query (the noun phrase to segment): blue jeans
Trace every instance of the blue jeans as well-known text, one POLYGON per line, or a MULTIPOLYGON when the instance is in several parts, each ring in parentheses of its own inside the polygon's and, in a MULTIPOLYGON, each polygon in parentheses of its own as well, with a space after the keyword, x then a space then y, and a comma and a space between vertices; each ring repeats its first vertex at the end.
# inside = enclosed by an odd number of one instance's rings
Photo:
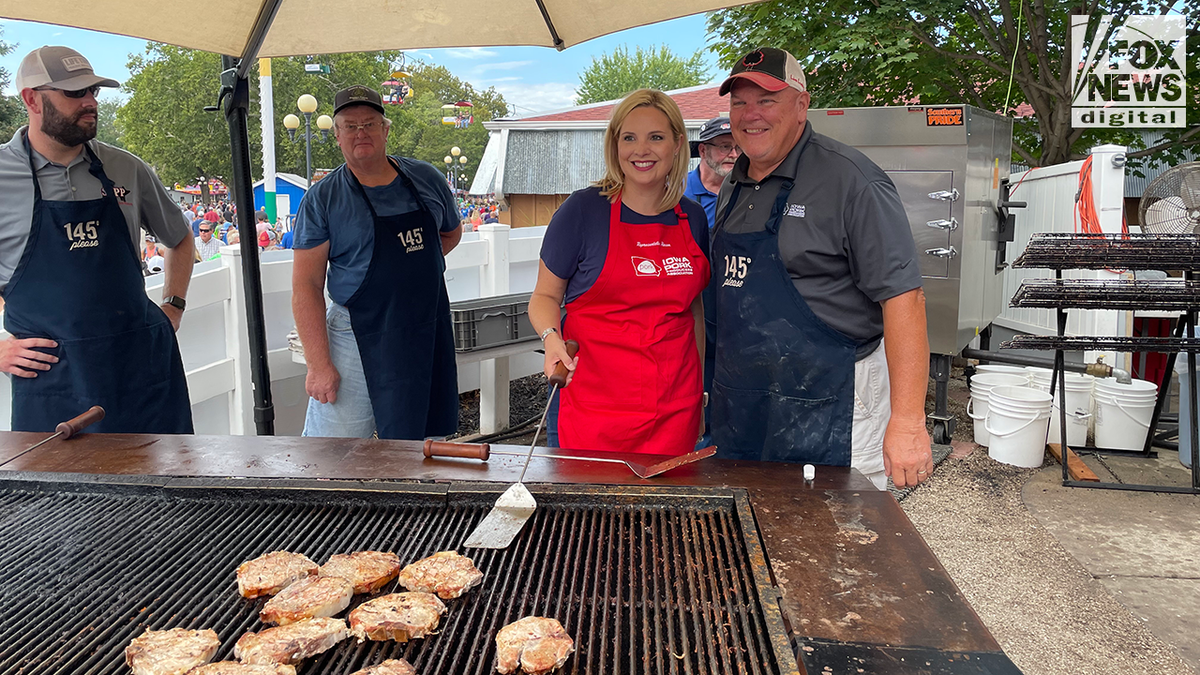
POLYGON ((349 310, 333 302, 328 309, 326 319, 330 357, 340 376, 340 382, 335 403, 323 404, 309 398, 303 436, 368 438, 374 434, 376 427, 362 363, 355 336, 351 328, 349 310))

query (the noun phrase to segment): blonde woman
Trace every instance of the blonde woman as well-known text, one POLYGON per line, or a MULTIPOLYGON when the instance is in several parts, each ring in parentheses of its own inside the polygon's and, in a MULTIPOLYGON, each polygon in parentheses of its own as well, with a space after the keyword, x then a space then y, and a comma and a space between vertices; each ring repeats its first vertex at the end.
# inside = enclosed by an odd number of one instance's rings
POLYGON ((673 454, 691 452, 702 430, 703 290, 709 279, 708 228, 703 208, 683 197, 690 153, 682 116, 674 100, 657 90, 643 89, 630 93, 614 110, 604 138, 605 176, 590 187, 573 193, 558 209, 544 235, 537 284, 529 305, 530 320, 545 344, 545 371, 549 375, 560 361, 571 370, 568 387, 559 392, 554 420, 547 420, 550 445, 582 449, 673 454), (567 355, 566 339, 578 340, 581 349, 574 360, 567 355), (566 317, 560 322, 560 309, 565 299, 566 317))

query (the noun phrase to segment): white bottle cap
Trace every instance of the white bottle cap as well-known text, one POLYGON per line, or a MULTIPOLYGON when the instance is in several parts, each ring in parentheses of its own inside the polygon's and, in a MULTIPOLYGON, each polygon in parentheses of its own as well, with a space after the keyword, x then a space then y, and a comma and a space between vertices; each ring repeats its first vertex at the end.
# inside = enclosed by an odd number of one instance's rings
POLYGON ((804 481, 813 481, 815 478, 815 466, 811 464, 805 464, 803 468, 804 481))

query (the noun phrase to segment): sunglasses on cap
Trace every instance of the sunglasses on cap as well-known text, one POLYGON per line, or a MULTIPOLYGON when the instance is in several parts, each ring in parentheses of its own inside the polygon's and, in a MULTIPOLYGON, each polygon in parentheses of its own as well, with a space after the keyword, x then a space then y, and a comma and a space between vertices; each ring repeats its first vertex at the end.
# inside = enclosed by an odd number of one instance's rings
POLYGON ((34 89, 37 91, 58 91, 68 98, 75 99, 79 99, 85 97, 89 92, 95 97, 101 89, 101 85, 94 85, 84 89, 76 90, 69 90, 57 89, 53 87, 38 87, 34 89))

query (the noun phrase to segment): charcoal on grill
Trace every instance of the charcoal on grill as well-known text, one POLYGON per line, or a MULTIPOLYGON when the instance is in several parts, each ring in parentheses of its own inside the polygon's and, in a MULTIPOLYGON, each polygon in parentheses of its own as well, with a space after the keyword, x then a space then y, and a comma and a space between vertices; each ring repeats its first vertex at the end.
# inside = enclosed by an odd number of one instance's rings
POLYGON ((384 595, 364 603, 352 611, 349 616, 350 632, 362 642, 367 639, 380 641, 389 640, 404 642, 431 634, 437 627, 441 617, 448 609, 434 594, 421 592, 409 592, 384 595))
POLYGON ((416 675, 416 670, 406 661, 402 659, 389 659, 379 664, 357 671, 350 675, 416 675))
POLYGON ((209 662, 220 647, 220 641, 214 630, 189 630, 180 628, 161 631, 148 630, 132 640, 125 650, 126 663, 135 675, 182 675, 195 667, 209 662))
POLYGON ((353 583, 341 577, 309 577, 295 582, 284 589, 268 601, 260 612, 260 619, 265 623, 284 625, 315 617, 329 617, 337 615, 347 608, 353 595, 353 583))
POLYGON ((261 665, 245 664, 237 662, 223 661, 198 667, 189 671, 186 675, 297 675, 294 666, 281 664, 261 665))
POLYGON ((266 629, 258 633, 246 633, 235 644, 235 657, 245 663, 267 665, 279 663, 286 664, 295 664, 305 659, 327 651, 349 636, 345 620, 319 617, 283 626, 266 629))
POLYGON ((406 566, 399 574, 398 580, 401 586, 409 590, 436 594, 443 599, 451 599, 459 597, 467 590, 481 583, 484 574, 475 567, 472 560, 453 551, 442 551, 406 566))
POLYGON ((319 576, 341 577, 353 582, 355 594, 370 593, 381 588, 397 576, 401 567, 399 558, 395 553, 374 551, 360 551, 350 554, 338 554, 331 557, 319 570, 319 576))
POLYGON ((574 650, 573 641, 559 621, 549 618, 531 616, 523 618, 500 629, 496 636, 498 672, 507 675, 521 670, 528 675, 544 675, 562 666, 574 650))
POLYGON ((239 593, 246 598, 254 598, 266 595, 273 595, 294 582, 318 573, 319 566, 304 555, 282 551, 275 551, 243 563, 237 569, 237 578, 239 593))

